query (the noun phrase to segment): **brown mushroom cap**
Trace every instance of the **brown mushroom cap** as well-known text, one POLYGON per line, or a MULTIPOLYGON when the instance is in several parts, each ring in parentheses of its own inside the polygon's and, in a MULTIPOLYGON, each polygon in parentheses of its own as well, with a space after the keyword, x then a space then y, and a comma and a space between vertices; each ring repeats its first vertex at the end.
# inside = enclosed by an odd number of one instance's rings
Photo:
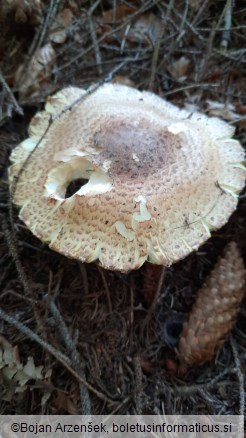
POLYGON ((69 257, 88 262, 98 260, 103 267, 114 270, 125 271, 138 268, 147 260, 154 264, 169 265, 195 250, 210 237, 210 231, 218 228, 225 224, 237 205, 237 195, 245 185, 244 152, 239 142, 230 138, 235 130, 224 121, 177 108, 154 94, 115 84, 105 84, 79 102, 69 111, 65 112, 53 122, 38 147, 33 149, 49 124, 50 114, 54 115, 86 92, 78 88, 66 88, 49 99, 43 112, 38 113, 33 119, 29 128, 30 137, 22 142, 11 154, 10 182, 17 173, 32 150, 34 150, 20 173, 13 201, 21 207, 20 216, 33 233, 55 250, 69 257), (66 189, 70 182, 81 177, 88 181, 72 196, 65 198, 66 189))

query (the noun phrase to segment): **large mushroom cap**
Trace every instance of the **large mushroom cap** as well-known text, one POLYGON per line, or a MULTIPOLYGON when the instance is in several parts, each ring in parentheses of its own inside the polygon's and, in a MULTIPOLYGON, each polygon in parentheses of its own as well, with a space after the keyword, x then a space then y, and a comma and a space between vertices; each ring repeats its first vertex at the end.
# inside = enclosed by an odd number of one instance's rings
POLYGON ((103 267, 114 270, 125 271, 138 268, 147 260, 156 264, 169 265, 195 250, 210 237, 210 231, 218 228, 225 224, 237 205, 237 195, 245 184, 245 172, 243 167, 244 151, 239 142, 230 138, 235 130, 226 123, 216 118, 209 118, 202 114, 181 110, 152 93, 140 91, 120 85, 106 84, 84 98, 70 110, 64 113, 53 122, 40 143, 35 147, 48 126, 51 117, 84 94, 83 90, 73 87, 62 90, 48 100, 45 110, 34 117, 29 128, 30 137, 22 142, 11 154, 10 182, 26 162, 19 176, 13 201, 21 207, 20 217, 37 237, 48 243, 51 248, 69 257, 88 262, 98 260, 103 267), (67 197, 66 191, 71 181, 82 177, 85 183, 74 195, 67 197))

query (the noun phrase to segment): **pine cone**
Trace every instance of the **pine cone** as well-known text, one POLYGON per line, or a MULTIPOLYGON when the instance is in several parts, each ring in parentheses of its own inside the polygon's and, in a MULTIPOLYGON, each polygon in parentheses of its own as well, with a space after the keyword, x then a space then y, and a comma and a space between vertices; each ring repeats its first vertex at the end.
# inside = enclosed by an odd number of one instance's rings
POLYGON ((211 359, 215 354, 223 342, 226 335, 231 329, 236 315, 243 297, 245 282, 245 276, 246 272, 244 268, 243 260, 240 256, 238 248, 235 242, 230 242, 225 250, 224 256, 220 257, 211 273, 198 293, 196 301, 191 311, 187 322, 184 323, 178 347, 178 354, 180 362, 184 364, 181 368, 181 372, 192 366, 198 366, 211 359))

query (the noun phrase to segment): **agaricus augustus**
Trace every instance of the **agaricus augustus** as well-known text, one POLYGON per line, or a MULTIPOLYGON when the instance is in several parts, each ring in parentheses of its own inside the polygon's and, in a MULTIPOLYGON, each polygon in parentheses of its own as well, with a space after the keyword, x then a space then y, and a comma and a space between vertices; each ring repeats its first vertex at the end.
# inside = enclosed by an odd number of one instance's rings
POLYGON ((105 268, 124 272, 139 268, 147 259, 150 263, 168 266, 195 250, 210 237, 210 232, 225 224, 237 205, 239 193, 245 185, 244 152, 239 142, 231 138, 234 132, 233 127, 217 118, 210 118, 205 115, 182 110, 154 94, 115 84, 105 84, 81 99, 69 110, 56 117, 65 107, 85 94, 84 90, 74 87, 66 88, 49 98, 44 111, 38 113, 31 121, 28 138, 15 148, 11 155, 12 165, 9 172, 10 182, 18 175, 13 201, 21 208, 19 215, 31 231, 54 250, 83 262, 98 261, 105 268), (73 195, 67 190, 71 182, 77 180, 83 183, 73 195), (54 120, 47 131, 52 114, 54 120), (39 141, 46 130, 43 140, 39 141))

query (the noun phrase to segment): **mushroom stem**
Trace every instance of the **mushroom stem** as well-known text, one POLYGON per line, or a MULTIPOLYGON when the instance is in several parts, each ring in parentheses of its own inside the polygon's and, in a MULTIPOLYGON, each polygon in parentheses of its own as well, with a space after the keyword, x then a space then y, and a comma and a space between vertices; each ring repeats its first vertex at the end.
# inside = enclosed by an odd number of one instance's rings
POLYGON ((145 263, 144 267, 143 268, 143 279, 142 294, 144 301, 147 306, 147 307, 151 307, 154 301, 155 301, 155 297, 158 298, 158 296, 156 297, 158 289, 158 287, 163 267, 162 265, 156 265, 148 263, 145 263))

